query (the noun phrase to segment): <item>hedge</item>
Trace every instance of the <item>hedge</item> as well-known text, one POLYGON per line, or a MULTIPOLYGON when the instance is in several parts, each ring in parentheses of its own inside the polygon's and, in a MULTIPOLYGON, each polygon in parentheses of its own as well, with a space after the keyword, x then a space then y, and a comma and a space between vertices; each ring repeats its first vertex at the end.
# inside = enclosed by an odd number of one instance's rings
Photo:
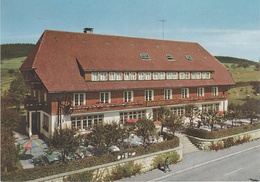
POLYGON ((179 139, 180 138, 176 137, 172 140, 165 141, 158 143, 149 145, 145 147, 141 147, 128 149, 121 151, 118 153, 111 154, 107 154, 100 156, 94 156, 81 159, 75 160, 61 164, 54 164, 47 166, 43 166, 27 169, 21 169, 14 171, 6 173, 2 173, 1 181, 26 181, 40 178, 57 174, 90 167, 104 164, 113 162, 118 160, 116 155, 115 154, 130 152, 136 152, 136 156, 138 156, 155 152, 168 149, 174 148, 178 146, 179 146, 179 139))
POLYGON ((246 125, 238 126, 231 128, 221 130, 212 132, 207 131, 202 129, 190 128, 186 129, 186 134, 192 136, 205 139, 214 139, 221 138, 232 135, 236 135, 237 134, 246 132, 258 129, 260 129, 260 122, 256 122, 256 123, 246 125))

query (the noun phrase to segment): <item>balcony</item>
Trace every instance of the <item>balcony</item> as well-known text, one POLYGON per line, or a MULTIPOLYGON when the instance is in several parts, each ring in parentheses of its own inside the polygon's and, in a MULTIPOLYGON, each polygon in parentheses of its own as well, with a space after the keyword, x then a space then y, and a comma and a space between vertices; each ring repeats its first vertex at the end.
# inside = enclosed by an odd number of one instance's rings
POLYGON ((164 100, 148 101, 140 102, 142 101, 137 101, 121 103, 100 103, 85 105, 79 105, 71 107, 70 109, 73 113, 88 112, 97 112, 102 111, 117 110, 121 110, 133 108, 142 108, 147 107, 164 106, 170 105, 187 104, 195 104, 201 102, 206 102, 219 101, 227 99, 227 97, 225 96, 215 96, 213 97, 190 98, 178 99, 164 100))
POLYGON ((201 102, 205 102, 218 101, 227 99, 227 97, 225 96, 213 96, 211 97, 204 97, 188 98, 176 99, 166 100, 162 100, 152 101, 146 102, 146 106, 148 107, 169 105, 186 104, 195 104, 201 102))
POLYGON ((70 108, 73 112, 77 112, 84 111, 89 110, 87 111, 93 112, 103 110, 115 110, 127 108, 132 108, 136 107, 137 108, 141 106, 145 106, 146 105, 142 102, 138 101, 132 101, 134 102, 114 103, 100 103, 85 105, 80 105, 74 106, 70 108))
POLYGON ((36 98, 29 95, 28 94, 24 100, 24 106, 26 110, 30 111, 43 110, 43 106, 46 104, 43 102, 38 102, 38 100, 36 98))

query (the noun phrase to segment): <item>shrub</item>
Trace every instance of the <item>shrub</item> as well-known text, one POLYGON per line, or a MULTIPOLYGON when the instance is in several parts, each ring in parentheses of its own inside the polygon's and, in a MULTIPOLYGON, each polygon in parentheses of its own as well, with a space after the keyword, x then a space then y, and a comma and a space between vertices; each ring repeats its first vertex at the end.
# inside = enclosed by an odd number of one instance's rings
POLYGON ((99 165, 108 163, 113 162, 118 160, 117 157, 119 154, 122 155, 127 152, 136 152, 136 156, 138 156, 155 152, 172 148, 179 146, 179 138, 175 136, 173 140, 164 141, 160 143, 152 144, 148 146, 144 147, 133 148, 122 151, 119 152, 113 155, 114 154, 107 154, 100 156, 94 156, 81 159, 75 160, 62 164, 54 164, 47 166, 42 166, 29 169, 24 169, 18 170, 8 173, 2 173, 1 180, 6 181, 26 181, 44 177, 53 175, 70 171, 86 168, 99 165))
POLYGON ((93 175, 94 171, 86 171, 88 172, 79 173, 71 175, 70 175, 62 180, 65 182, 76 181, 78 182, 83 181, 92 181, 93 177, 93 175))
POLYGON ((219 150, 224 149, 223 141, 222 143, 221 141, 216 143, 212 142, 211 141, 211 145, 209 147, 210 150, 218 151, 219 150))
POLYGON ((173 164, 177 163, 180 159, 180 155, 175 151, 174 151, 164 154, 159 155, 154 158, 152 164, 153 169, 157 168, 161 168, 159 167, 164 166, 164 164, 166 157, 169 157, 169 164, 173 164))
POLYGON ((251 124, 239 126, 231 128, 221 130, 212 132, 207 131, 200 129, 190 128, 186 129, 186 134, 192 136, 200 138, 209 139, 213 139, 220 138, 232 135, 236 135, 237 134, 246 132, 258 129, 260 129, 260 122, 259 122, 251 124))
POLYGON ((118 165, 113 168, 111 172, 111 173, 104 177, 104 181, 112 181, 119 180, 123 178, 130 177, 141 173, 142 165, 140 164, 134 164, 134 162, 132 161, 130 162, 128 162, 122 165, 118 165))
POLYGON ((233 137, 229 137, 231 138, 225 139, 223 140, 224 144, 224 148, 228 148, 234 145, 235 143, 233 137))

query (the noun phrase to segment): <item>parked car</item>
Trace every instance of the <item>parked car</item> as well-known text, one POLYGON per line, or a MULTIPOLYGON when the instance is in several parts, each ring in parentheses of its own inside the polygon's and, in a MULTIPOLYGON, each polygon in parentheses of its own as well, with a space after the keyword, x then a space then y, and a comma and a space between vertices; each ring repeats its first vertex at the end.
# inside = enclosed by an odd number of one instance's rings
POLYGON ((108 150, 109 152, 113 152, 120 151, 120 149, 116 146, 113 145, 109 147, 108 150))

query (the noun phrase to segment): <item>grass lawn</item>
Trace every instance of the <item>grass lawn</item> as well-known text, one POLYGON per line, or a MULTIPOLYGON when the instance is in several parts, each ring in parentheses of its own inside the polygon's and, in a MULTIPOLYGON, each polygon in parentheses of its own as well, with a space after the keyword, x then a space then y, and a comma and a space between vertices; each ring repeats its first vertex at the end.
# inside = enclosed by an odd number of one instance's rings
POLYGON ((255 66, 250 66, 250 67, 245 69, 243 68, 232 69, 231 66, 233 64, 226 64, 224 65, 228 65, 230 73, 232 74, 232 76, 236 83, 239 82, 257 81, 260 81, 260 71, 255 71, 255 66))
POLYGON ((13 69, 17 71, 21 65, 22 63, 26 58, 27 57, 19 57, 21 58, 16 58, 12 59, 4 60, 1 61, 1 92, 2 92, 9 89, 11 83, 15 77, 15 76, 8 73, 8 69, 9 70, 13 69))

